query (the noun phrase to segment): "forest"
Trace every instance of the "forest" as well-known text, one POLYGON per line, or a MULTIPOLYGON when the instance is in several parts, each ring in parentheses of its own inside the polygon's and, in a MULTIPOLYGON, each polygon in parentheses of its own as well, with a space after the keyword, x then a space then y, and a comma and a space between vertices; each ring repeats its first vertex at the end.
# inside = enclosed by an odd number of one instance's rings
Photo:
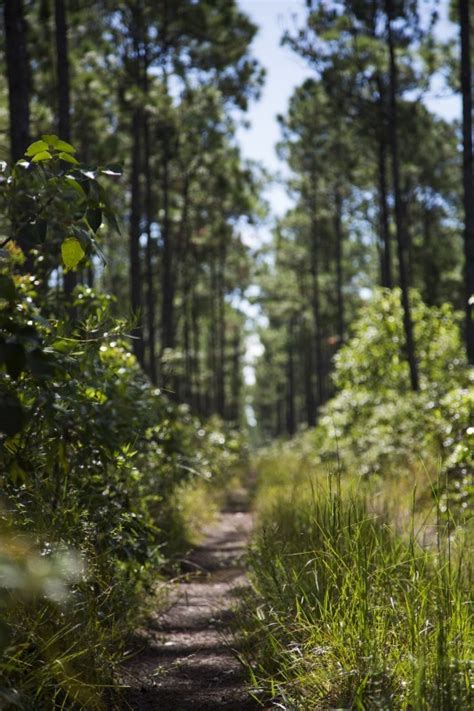
POLYGON ((469 0, 75 0, 0 0, 0 450, 0 709, 29 711, 126 709, 330 711, 343 710, 467 711, 474 708, 474 7, 469 0), (243 146, 273 73, 288 71, 272 64, 277 56, 298 67, 284 111, 269 111, 266 121, 277 125, 279 176, 243 146), (290 10, 270 53, 265 24, 284 7, 290 10), (276 209, 274 185, 286 191, 283 209, 276 209), (438 109, 444 100, 455 103, 456 112, 438 109))

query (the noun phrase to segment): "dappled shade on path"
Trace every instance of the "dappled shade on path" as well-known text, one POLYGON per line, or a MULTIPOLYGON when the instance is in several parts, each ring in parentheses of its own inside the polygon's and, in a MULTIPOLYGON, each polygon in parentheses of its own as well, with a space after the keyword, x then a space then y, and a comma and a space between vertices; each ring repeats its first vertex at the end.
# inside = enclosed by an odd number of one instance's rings
POLYGON ((148 627, 139 632, 145 647, 126 667, 124 681, 131 687, 125 692, 123 708, 150 710, 154 709, 180 711, 195 710, 210 711, 217 709, 228 711, 249 711, 260 707, 248 694, 242 669, 233 651, 231 642, 226 635, 234 604, 241 588, 246 585, 245 573, 241 563, 251 526, 251 516, 247 512, 223 512, 216 523, 207 530, 204 543, 193 551, 183 564, 189 576, 171 592, 171 605, 166 612, 151 619, 148 627))

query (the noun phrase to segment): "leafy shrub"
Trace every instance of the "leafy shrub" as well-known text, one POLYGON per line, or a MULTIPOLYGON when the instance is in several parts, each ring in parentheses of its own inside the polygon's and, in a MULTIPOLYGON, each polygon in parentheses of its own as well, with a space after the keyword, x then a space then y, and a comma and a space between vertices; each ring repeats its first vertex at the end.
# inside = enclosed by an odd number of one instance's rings
POLYGON ((420 392, 410 392, 408 367, 402 352, 403 336, 402 313, 399 290, 378 290, 363 310, 353 329, 353 335, 336 356, 334 380, 338 393, 324 408, 315 437, 320 460, 357 470, 362 474, 378 473, 382 474, 408 467, 421 459, 434 465, 433 477, 437 478, 436 463, 439 457, 443 461, 441 477, 447 476, 457 488, 462 477, 461 488, 465 496, 473 469, 470 423, 474 393, 473 373, 464 360, 458 314, 447 304, 437 307, 426 306, 416 292, 412 291, 414 330, 420 369, 420 392))
POLYGON ((122 657, 127 632, 136 625, 143 593, 151 590, 175 530, 166 530, 175 505, 174 491, 197 478, 218 481, 232 467, 242 442, 230 433, 225 435, 217 421, 205 427, 184 407, 174 404, 148 382, 129 349, 125 324, 110 317, 111 298, 79 284, 68 302, 52 287, 60 278, 60 265, 72 270, 100 251, 98 243, 103 215, 115 225, 99 176, 118 175, 118 168, 84 169, 74 157, 74 149, 53 136, 46 136, 28 149, 25 159, 16 164, 9 175, 4 165, 0 198, 11 232, 5 237, 0 255, 0 457, 4 528, 15 530, 15 537, 26 536, 37 551, 51 586, 55 580, 48 567, 62 551, 80 561, 84 571, 77 580, 69 580, 69 596, 59 601, 48 598, 38 586, 34 597, 27 600, 11 591, 6 597, 4 618, 8 631, 0 664, 0 673, 7 696, 29 708, 104 708, 104 687, 113 685, 113 667, 122 657))

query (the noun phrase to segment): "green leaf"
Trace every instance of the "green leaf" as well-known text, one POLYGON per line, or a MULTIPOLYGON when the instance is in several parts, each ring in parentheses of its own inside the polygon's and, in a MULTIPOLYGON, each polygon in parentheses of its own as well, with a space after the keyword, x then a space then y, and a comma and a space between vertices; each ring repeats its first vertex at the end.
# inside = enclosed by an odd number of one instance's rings
POLYGON ((45 150, 35 154, 32 159, 32 162, 38 162, 47 161, 52 159, 52 155, 49 151, 45 150))
POLYGON ((72 177, 68 176, 64 179, 69 188, 73 188, 84 200, 86 197, 86 193, 84 189, 82 184, 81 184, 75 179, 72 177))
POLYGON ((70 154, 71 153, 75 153, 77 152, 75 148, 70 144, 62 140, 58 139, 56 145, 54 146, 56 150, 70 154))
POLYGON ((62 160, 69 163, 75 164, 79 164, 79 161, 73 156, 66 152, 60 152, 58 157, 62 160))
POLYGON ((41 137, 43 141, 47 143, 49 147, 52 147, 53 149, 57 149, 57 145, 59 141, 59 137, 54 134, 43 134, 41 137))
POLYGON ((30 145, 26 150, 25 155, 32 157, 42 152, 48 151, 48 144, 42 140, 38 140, 30 145))
POLYGON ((85 255, 85 252, 79 240, 74 237, 68 237, 62 242, 61 249, 62 259, 67 270, 75 269, 85 255))
POLYGON ((99 209, 88 209, 86 213, 86 218, 88 223, 93 231, 97 232, 102 223, 102 211, 99 209))

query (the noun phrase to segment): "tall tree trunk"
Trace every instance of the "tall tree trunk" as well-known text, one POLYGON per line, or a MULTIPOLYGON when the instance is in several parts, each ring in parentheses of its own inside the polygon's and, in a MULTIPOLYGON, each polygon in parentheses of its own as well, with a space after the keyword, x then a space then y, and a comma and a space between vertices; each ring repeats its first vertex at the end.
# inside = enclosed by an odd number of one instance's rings
POLYGON ((209 335, 208 346, 210 370, 209 394, 212 412, 217 412, 217 388, 218 349, 215 329, 218 318, 218 314, 216 304, 218 296, 217 293, 217 272, 215 255, 211 253, 211 284, 210 295, 211 305, 210 312, 209 335))
POLYGON ((30 118, 29 109, 29 66, 27 50, 26 25, 23 8, 23 0, 4 0, 4 17, 6 56, 6 65, 9 95, 9 125, 11 157, 13 162, 19 160, 23 155, 30 142, 29 122, 30 118))
POLYGON ((474 365, 474 303, 472 303, 474 296, 474 167, 473 144, 473 105, 471 51, 471 14, 472 9, 471 0, 459 0, 461 47, 461 84, 463 112, 463 191, 465 218, 464 240, 465 268, 466 348, 469 363, 474 365))
POLYGON ((231 383, 232 399, 231 419, 234 425, 238 426, 239 422, 241 391, 242 382, 241 381, 241 343, 239 330, 237 326, 233 340, 232 355, 232 379, 231 383))
MULTIPOLYGON (((378 189, 379 197, 380 253, 381 257, 380 266, 381 285, 386 288, 391 289, 393 285, 390 226, 390 214, 388 204, 387 169, 387 152, 388 148, 387 121, 387 90, 382 72, 376 72, 376 83, 378 94, 377 108, 378 122, 378 189)), ((374 39, 377 39, 378 0, 372 0, 372 9, 373 25, 372 32, 374 39)))
POLYGON ((164 148, 163 175, 163 216, 162 237, 163 241, 162 264, 162 348, 174 348, 174 291, 173 268, 173 256, 170 227, 170 210, 169 199, 170 195, 169 174, 170 164, 169 145, 167 137, 165 135, 164 148))
POLYGON ((144 136, 144 168, 145 190, 145 207, 147 231, 146 254, 146 277, 147 289, 146 293, 147 303, 147 335, 148 357, 148 372, 152 383, 157 384, 156 339, 156 326, 154 281, 153 264, 153 250, 152 227, 153 214, 152 197, 152 179, 150 165, 150 157, 149 123, 148 116, 144 116, 143 134, 144 136))
MULTIPOLYGON (((152 224, 153 218, 152 181, 150 158, 151 149, 150 140, 150 126, 149 117, 145 110, 143 117, 144 177, 145 185, 145 208, 147 240, 146 245, 146 281, 147 329, 148 373, 152 383, 157 384, 156 334, 155 293, 154 287, 153 254, 152 224)), ((142 84, 145 103, 148 99, 149 87, 148 77, 149 59, 149 51, 148 42, 144 39, 142 77, 142 84)))
MULTIPOLYGON (((134 321, 132 333, 133 338, 132 343, 134 353, 140 365, 144 368, 144 348, 142 318, 142 289, 140 255, 141 215, 142 204, 141 187, 142 155, 142 135, 143 121, 142 108, 135 103, 132 112, 132 139, 130 233, 129 245, 130 255, 130 293, 132 317, 134 321)), ((133 44, 132 77, 137 87, 142 85, 141 64, 141 45, 140 40, 143 30, 142 26, 143 20, 141 13, 140 3, 138 2, 133 6, 132 15, 132 38, 133 44)))
POLYGON ((57 124, 59 137, 66 141, 71 141, 70 116, 70 79, 68 45, 68 29, 65 0, 55 0, 55 33, 57 68, 57 124))
POLYGON ((226 401, 225 396, 225 332, 226 328, 225 319, 225 288, 224 284, 225 276, 226 248, 225 240, 226 236, 224 232, 220 237, 218 264, 218 271, 216 276, 217 288, 217 304, 218 328, 217 332, 218 346, 218 356, 216 380, 217 392, 217 413, 223 418, 225 418, 226 401))
POLYGON ((320 310, 319 270, 318 265, 320 256, 319 251, 318 228, 317 221, 316 178, 313 173, 312 180, 313 184, 311 187, 312 191, 311 204, 310 253, 311 293, 311 300, 314 328, 315 358, 315 370, 317 393, 317 407, 320 407, 324 402, 323 379, 322 342, 320 310))
POLYGON ((304 335, 304 341, 305 345, 304 349, 305 361, 304 373, 305 389, 305 397, 306 421, 309 427, 314 427, 316 423, 316 404, 314 394, 313 372, 314 368, 313 361, 313 342, 311 330, 306 324, 304 335))
POLYGON ((379 139, 378 171, 379 185, 379 210, 381 254, 381 286, 391 289, 393 285, 391 248, 388 201, 387 178, 387 145, 382 135, 379 139))
POLYGON ((287 353, 287 371, 286 394, 286 427, 287 433, 291 436, 296 432, 295 412, 295 384, 294 361, 294 349, 293 345, 294 333, 294 322, 293 317, 290 320, 288 330, 287 353))
MULTIPOLYGON (((55 0, 54 10, 55 14, 56 71, 57 115, 57 128, 59 136, 63 141, 71 142, 70 110, 70 73, 68 45, 68 30, 67 13, 65 0, 55 0)), ((64 274, 64 291, 67 296, 70 296, 77 282, 77 275, 74 271, 69 271, 64 274)))
POLYGON ((398 75, 392 26, 393 12, 393 0, 386 0, 387 26, 387 33, 390 67, 390 108, 388 126, 392 158, 393 183, 395 207, 395 215, 397 239, 397 249, 399 265, 399 274, 403 313, 403 321, 405 336, 406 355, 409 367, 411 387, 413 391, 418 391, 419 387, 418 366, 416 358, 409 294, 409 287, 406 260, 407 242, 407 236, 404 218, 404 207, 402 201, 400 178, 398 139, 398 111, 397 107, 398 75))
POLYGON ((201 380, 200 357, 199 323, 199 305, 193 288, 191 295, 191 308, 192 330, 193 371, 194 377, 193 400, 195 409, 198 414, 202 414, 201 380))
POLYGON ((343 235, 342 216, 343 202, 340 188, 336 185, 335 194, 335 218, 336 254, 336 279, 337 301, 337 324, 339 340, 339 345, 343 344, 345 330, 344 317, 343 279, 343 235))
POLYGON ((144 351, 142 317, 142 294, 141 283, 140 250, 141 197, 140 190, 141 156, 141 136, 142 122, 139 108, 134 108, 132 120, 132 159, 131 192, 130 235, 130 291, 132 316, 134 323, 132 334, 133 351, 140 365, 144 367, 144 351))

